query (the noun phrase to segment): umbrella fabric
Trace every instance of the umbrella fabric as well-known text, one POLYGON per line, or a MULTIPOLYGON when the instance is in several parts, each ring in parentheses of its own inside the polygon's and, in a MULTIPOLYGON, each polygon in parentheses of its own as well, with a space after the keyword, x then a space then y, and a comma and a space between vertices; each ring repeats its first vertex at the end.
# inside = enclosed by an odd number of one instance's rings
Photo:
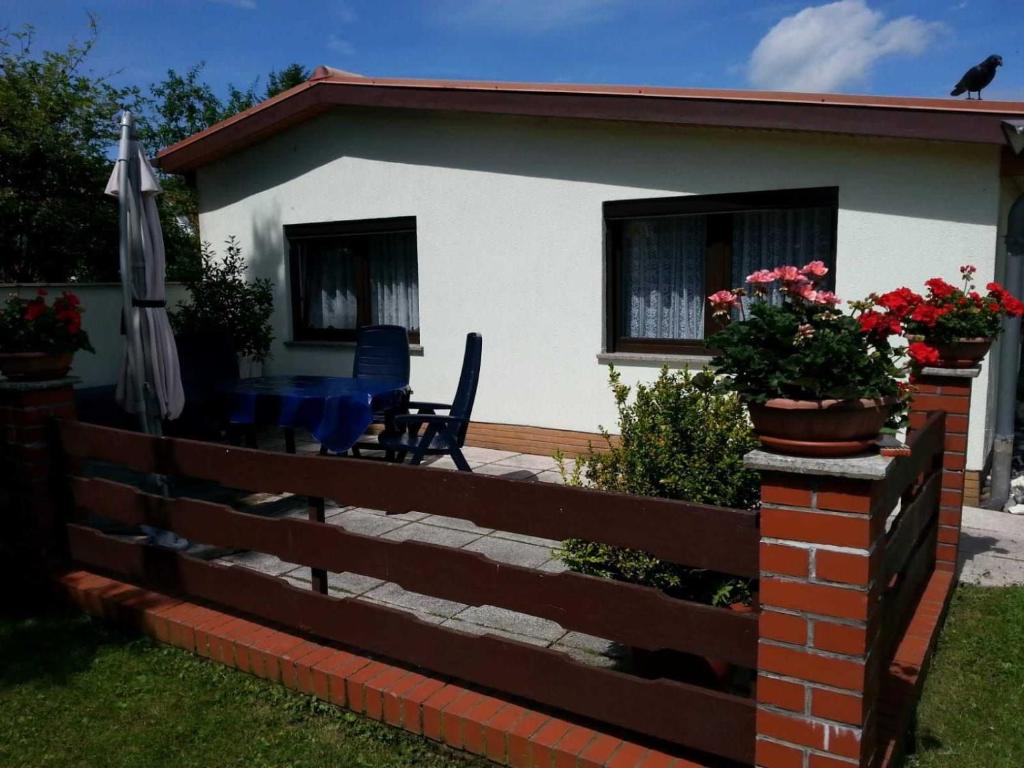
MULTIPOLYGON (((135 356, 141 354, 147 379, 152 387, 153 400, 161 418, 173 419, 180 415, 185 401, 179 367, 177 350, 165 307, 165 253, 160 222, 155 198, 162 190, 155 173, 137 140, 130 143, 127 201, 130 208, 131 254, 131 292, 133 299, 132 312, 138 313, 141 349, 134 349, 131 343, 127 344, 116 392, 117 401, 127 412, 138 413, 145 411, 146 404, 138 402, 137 390, 132 380, 137 370, 135 356), (137 307, 136 302, 146 305, 137 307)), ((119 193, 118 169, 116 163, 105 190, 106 194, 117 197, 119 193)))

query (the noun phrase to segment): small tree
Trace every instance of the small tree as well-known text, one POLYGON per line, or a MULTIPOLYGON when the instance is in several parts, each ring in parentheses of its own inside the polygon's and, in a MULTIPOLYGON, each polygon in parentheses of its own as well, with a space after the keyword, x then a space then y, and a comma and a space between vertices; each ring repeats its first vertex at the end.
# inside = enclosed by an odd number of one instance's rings
POLYGON ((271 281, 262 277, 249 282, 243 277, 247 267, 241 255, 242 249, 235 237, 231 236, 225 242, 225 255, 219 259, 209 243, 203 243, 200 264, 183 276, 183 281, 190 293, 190 301, 179 304, 170 315, 173 328, 177 334, 228 334, 238 356, 263 361, 268 356, 273 337, 270 319, 273 309, 273 291, 271 281))
MULTIPOLYGON (((739 397, 718 391, 713 376, 707 371, 694 375, 686 371, 672 374, 664 367, 655 383, 637 385, 635 392, 621 381, 620 374, 612 367, 608 377, 618 410, 620 437, 616 442, 604 428, 601 432, 607 444, 607 451, 589 450, 570 467, 559 457, 562 474, 567 484, 631 494, 661 497, 747 509, 755 506, 760 498, 758 474, 743 467, 743 456, 758 445, 739 397)), ((749 595, 749 581, 664 562, 644 552, 576 539, 565 541, 557 554, 573 571, 653 586, 679 596, 720 605, 744 599, 749 595)))

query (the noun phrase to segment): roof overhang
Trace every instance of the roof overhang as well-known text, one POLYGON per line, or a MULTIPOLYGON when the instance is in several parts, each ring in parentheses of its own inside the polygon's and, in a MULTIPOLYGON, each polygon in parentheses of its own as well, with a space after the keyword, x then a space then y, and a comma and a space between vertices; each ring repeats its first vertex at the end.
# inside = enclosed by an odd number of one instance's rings
POLYGON ((392 79, 369 78, 320 66, 310 80, 160 151, 156 159, 162 170, 186 173, 313 117, 339 107, 369 107, 525 116, 628 121, 693 126, 797 131, 997 145, 1006 144, 1001 122, 1024 117, 1024 102, 966 101, 845 95, 613 86, 392 79))

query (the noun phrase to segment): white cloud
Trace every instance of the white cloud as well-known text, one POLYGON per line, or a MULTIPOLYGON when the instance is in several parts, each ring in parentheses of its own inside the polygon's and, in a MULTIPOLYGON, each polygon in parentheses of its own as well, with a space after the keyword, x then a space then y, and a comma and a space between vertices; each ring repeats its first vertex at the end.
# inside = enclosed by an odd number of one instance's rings
POLYGON ((617 8, 626 4, 623 0, 449 0, 437 7, 438 15, 445 21, 524 32, 546 32, 554 29, 581 25, 609 18, 617 8))
POLYGON ((208 0, 211 2, 219 4, 232 6, 240 9, 251 10, 256 10, 257 5, 255 0, 208 0))
POLYGON ((908 15, 888 21, 881 12, 873 10, 862 0, 842 0, 825 5, 808 7, 779 21, 760 41, 751 55, 748 65, 748 78, 753 85, 763 88, 811 92, 835 91, 867 81, 875 64, 882 58, 895 55, 916 56, 924 52, 942 28, 941 24, 908 15))
POLYGON ((334 6, 334 13, 339 19, 342 24, 351 24, 356 21, 357 15, 355 11, 347 0, 336 0, 334 6))
POLYGON ((331 34, 328 39, 326 47, 333 52, 343 56, 352 56, 355 52, 355 48, 351 42, 340 37, 335 34, 331 34))

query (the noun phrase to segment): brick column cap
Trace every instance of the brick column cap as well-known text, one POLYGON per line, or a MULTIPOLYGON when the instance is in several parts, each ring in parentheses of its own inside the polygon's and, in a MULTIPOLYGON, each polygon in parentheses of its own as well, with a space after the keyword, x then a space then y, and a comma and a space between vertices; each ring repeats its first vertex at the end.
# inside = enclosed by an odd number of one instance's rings
POLYGON ((930 367, 924 367, 920 369, 919 375, 935 377, 963 378, 975 378, 979 376, 982 369, 981 365, 977 365, 969 368, 952 368, 930 367))
POLYGON ((746 468, 758 471, 845 478, 859 480, 876 481, 885 479, 894 465, 894 458, 877 454, 863 454, 845 457, 814 457, 790 455, 758 449, 744 455, 743 463, 746 468))
POLYGON ((0 378, 0 393, 11 392, 26 392, 43 391, 71 387, 80 382, 81 378, 74 376, 69 376, 58 379, 40 381, 25 381, 11 380, 0 378))

